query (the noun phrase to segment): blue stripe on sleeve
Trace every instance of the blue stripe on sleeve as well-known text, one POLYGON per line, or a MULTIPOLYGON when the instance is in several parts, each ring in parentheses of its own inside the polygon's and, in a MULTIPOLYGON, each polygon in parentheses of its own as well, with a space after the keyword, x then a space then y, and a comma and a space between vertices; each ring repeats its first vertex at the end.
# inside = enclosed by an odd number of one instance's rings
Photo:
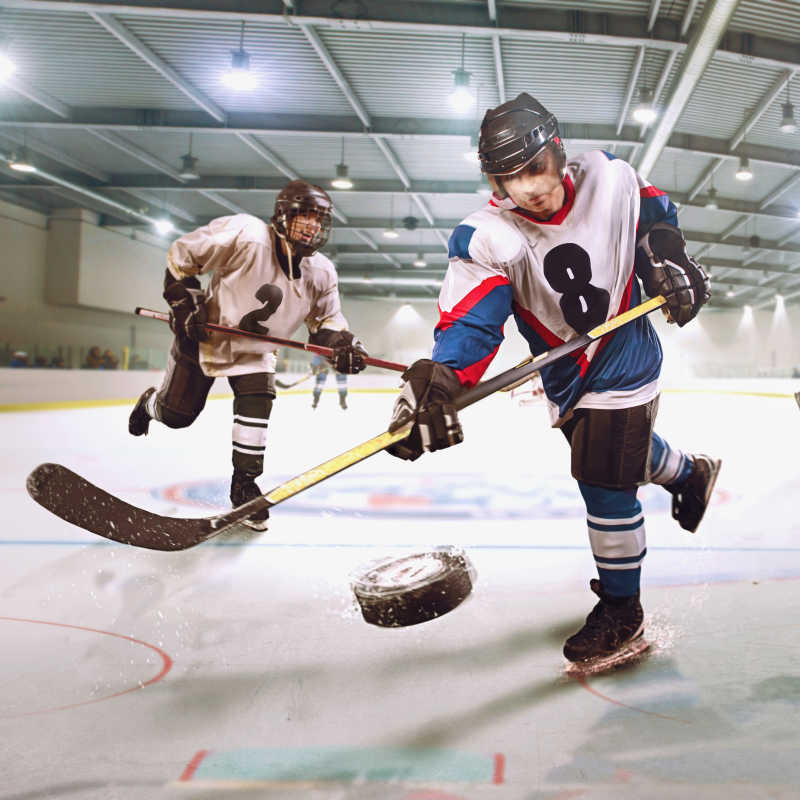
POLYGON ((678 228, 677 210, 675 206, 669 199, 668 195, 660 195, 653 197, 641 197, 640 210, 638 225, 638 231, 643 232, 657 222, 665 222, 678 228))
POLYGON ((510 284, 502 284, 494 288, 464 315, 446 329, 437 328, 434 333, 435 344, 432 356, 433 360, 459 370, 464 369, 482 360, 498 347, 503 340, 503 326, 510 313, 513 293, 510 284))
POLYGON ((471 260, 469 253, 469 245, 472 237, 476 229, 472 226, 460 224, 453 230, 448 243, 448 255, 450 259, 457 258, 467 261, 471 260))

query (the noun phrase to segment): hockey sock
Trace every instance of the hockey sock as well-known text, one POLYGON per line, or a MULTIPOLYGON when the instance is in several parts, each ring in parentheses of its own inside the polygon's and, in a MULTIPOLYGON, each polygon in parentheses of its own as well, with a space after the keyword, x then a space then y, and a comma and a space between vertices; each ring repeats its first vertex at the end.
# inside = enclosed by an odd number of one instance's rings
POLYGON ((158 413, 158 392, 152 392, 144 405, 144 409, 152 419, 160 420, 160 417, 158 413))
POLYGON ((255 477, 263 473, 263 459, 266 445, 268 422, 273 400, 269 395, 252 394, 234 397, 234 413, 232 439, 232 463, 235 471, 246 473, 255 477))
POLYGON ((629 597, 637 594, 640 584, 641 564, 646 554, 646 544, 644 520, 641 506, 637 498, 637 490, 610 489, 586 484, 578 480, 579 487, 587 508, 587 523, 590 542, 601 584, 607 594, 620 597, 629 597))
POLYGON ((694 465, 691 457, 676 449, 671 448, 668 443, 654 432, 652 436, 651 459, 651 482, 670 488, 683 483, 689 476, 694 465))

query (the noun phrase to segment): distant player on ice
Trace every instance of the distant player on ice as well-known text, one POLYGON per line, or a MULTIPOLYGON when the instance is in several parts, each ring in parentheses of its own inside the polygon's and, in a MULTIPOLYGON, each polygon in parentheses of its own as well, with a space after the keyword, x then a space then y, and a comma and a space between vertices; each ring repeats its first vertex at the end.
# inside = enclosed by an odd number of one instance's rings
MULTIPOLYGON (((462 390, 477 384, 503 340, 503 325, 512 313, 534 356, 585 332, 641 302, 638 275, 648 296, 664 295, 668 320, 682 326, 692 320, 709 297, 709 280, 703 269, 687 255, 675 208, 666 195, 642 179, 629 164, 599 150, 567 160, 556 118, 531 96, 524 94, 485 113, 479 135, 480 164, 494 191, 487 205, 470 215, 454 229, 449 241, 449 265, 439 297, 440 315, 432 358, 416 361, 403 376, 406 382, 394 408, 390 431, 415 418, 411 436, 388 450, 405 460, 456 444, 464 438, 452 401, 462 390)), ((639 597, 641 565, 646 553, 644 522, 636 488, 648 482, 659 483, 672 493, 672 515, 685 530, 694 531, 705 513, 721 461, 673 449, 653 431, 658 404, 662 352, 657 335, 645 316, 540 371, 554 427, 560 427, 571 446, 571 469, 586 504, 588 530, 599 578, 590 580, 590 589, 600 598, 582 629, 568 639, 563 650, 568 661, 587 664, 631 650, 643 631, 644 619, 639 597)))
MULTIPOLYGON (((317 409, 321 395, 328 376, 329 363, 325 358, 320 355, 315 355, 312 360, 311 365, 311 370, 315 377, 315 383, 312 393, 312 408, 317 409)), ((347 379, 346 375, 334 370, 339 398, 340 407, 344 410, 348 408, 346 400, 347 398, 347 379)))
MULTIPOLYGON (((226 376, 234 392, 232 450, 233 473, 230 488, 230 501, 235 508, 262 494, 254 479, 262 474, 268 423, 275 395, 276 350, 274 345, 207 332, 204 322, 249 329, 279 337, 289 337, 303 322, 308 326, 310 343, 333 348, 331 362, 339 373, 356 373, 363 369, 366 350, 350 331, 341 310, 337 276, 333 263, 318 251, 327 242, 331 225, 332 202, 325 190, 301 180, 292 180, 279 193, 270 223, 246 214, 218 218, 174 241, 169 249, 163 296, 171 307, 172 325, 175 335, 163 383, 158 391, 152 387, 143 392, 129 418, 129 432, 136 437, 147 433, 152 418, 172 428, 188 427, 202 411, 215 377, 226 376), (205 294, 196 276, 212 274, 205 294)), ((265 510, 244 523, 258 530, 266 530, 269 513, 265 510)))

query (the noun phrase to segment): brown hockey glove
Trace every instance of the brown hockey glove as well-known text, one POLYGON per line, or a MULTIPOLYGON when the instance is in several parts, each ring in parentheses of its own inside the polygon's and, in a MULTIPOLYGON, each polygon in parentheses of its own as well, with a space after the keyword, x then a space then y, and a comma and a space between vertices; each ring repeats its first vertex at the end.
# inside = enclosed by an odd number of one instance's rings
POLYGON ((321 329, 309 336, 309 343, 331 348, 335 352, 327 359, 337 372, 345 374, 355 374, 365 369, 366 365, 364 358, 368 353, 364 345, 348 330, 335 331, 328 329, 321 329))
POLYGON ((414 421, 410 436, 386 449, 389 454, 405 460, 416 460, 423 452, 440 450, 462 442, 463 434, 453 400, 463 389, 454 371, 449 367, 428 359, 420 359, 413 364, 402 374, 405 383, 394 406, 392 418, 388 429, 391 433, 413 419, 414 421))
POLYGON ((208 319, 208 315, 205 303, 206 299, 205 294, 198 288, 189 288, 183 281, 175 281, 166 287, 162 295, 171 308, 170 326, 179 340, 186 339, 197 342, 208 340, 210 335, 204 326, 208 319))
POLYGON ((656 223, 638 243, 650 264, 645 268, 643 280, 645 292, 651 297, 661 295, 665 298, 668 321, 677 323, 680 328, 693 319, 710 297, 710 281, 703 267, 688 255, 684 238, 678 229, 666 223, 656 223))

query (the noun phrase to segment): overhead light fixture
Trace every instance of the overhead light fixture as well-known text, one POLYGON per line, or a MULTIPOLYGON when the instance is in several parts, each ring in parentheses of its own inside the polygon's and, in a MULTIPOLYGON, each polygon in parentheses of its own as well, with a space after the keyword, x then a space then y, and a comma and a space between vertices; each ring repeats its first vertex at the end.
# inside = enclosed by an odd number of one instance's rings
POLYGON ((412 263, 413 266, 419 268, 423 268, 427 266, 427 263, 422 252, 418 252, 416 259, 412 263))
POLYGON ((348 174, 348 167, 345 163, 336 164, 336 178, 331 183, 332 187, 341 190, 348 190, 353 188, 353 183, 348 174))
POLYGON ((794 116, 794 107, 790 99, 790 81, 786 82, 786 102, 782 106, 782 117, 779 129, 782 133, 791 134, 797 132, 797 127, 794 116))
POLYGON ((170 233, 174 229, 174 225, 169 219, 165 218, 154 220, 153 224, 156 230, 159 235, 164 236, 170 233))
POLYGON ((8 55, 6 52, 0 51, 0 83, 3 83, 11 77, 16 71, 16 65, 8 55))
POLYGON ((196 166, 198 159, 188 154, 182 155, 182 166, 178 176, 184 180, 198 180, 200 176, 196 169, 196 166))
POLYGON ((739 162, 739 166, 735 174, 736 179, 742 181, 750 181, 753 177, 753 173, 749 165, 749 158, 745 156, 740 156, 739 162))
POLYGON ((633 112, 633 119, 643 125, 649 124, 654 121, 657 115, 653 107, 654 99, 654 95, 652 90, 648 88, 643 88, 640 92, 640 99, 639 103, 633 112))
POLYGON ((717 191, 713 186, 709 189, 706 202, 705 207, 709 209, 718 209, 717 196, 717 191))
POLYGON ((470 89, 470 85, 471 73, 465 70, 464 66, 465 46, 465 35, 462 33, 461 62, 461 66, 452 73, 454 77, 454 86, 453 90, 449 96, 449 101, 452 107, 459 113, 463 113, 469 110, 475 102, 475 98, 470 89))
POLYGON ((349 176, 349 169, 344 159, 344 137, 342 140, 342 145, 341 162, 336 165, 336 176, 331 183, 332 187, 341 190, 349 190, 353 188, 353 183, 349 176))
POLYGON ((731 298, 735 296, 735 290, 734 292, 733 287, 732 284, 726 292, 726 297, 731 298))
POLYGON ((231 51, 231 69, 222 75, 222 80, 223 84, 234 91, 246 91, 254 89, 258 86, 258 80, 254 73, 250 70, 249 54, 243 49, 244 33, 244 28, 245 24, 242 20, 240 39, 240 46, 238 50, 231 51))
POLYGON ((10 156, 8 164, 10 168, 16 171, 26 173, 33 173, 37 172, 37 168, 30 158, 26 147, 22 146, 10 156))
POLYGON ((200 176, 196 169, 198 159, 192 156, 192 135, 190 132, 189 137, 189 146, 188 153, 181 156, 182 164, 181 168, 179 172, 179 177, 184 180, 198 180, 200 176))
POLYGON ((381 233, 385 238, 394 239, 398 238, 400 234, 396 229, 394 223, 394 214, 393 210, 394 204, 394 194, 390 194, 390 226, 381 233))

